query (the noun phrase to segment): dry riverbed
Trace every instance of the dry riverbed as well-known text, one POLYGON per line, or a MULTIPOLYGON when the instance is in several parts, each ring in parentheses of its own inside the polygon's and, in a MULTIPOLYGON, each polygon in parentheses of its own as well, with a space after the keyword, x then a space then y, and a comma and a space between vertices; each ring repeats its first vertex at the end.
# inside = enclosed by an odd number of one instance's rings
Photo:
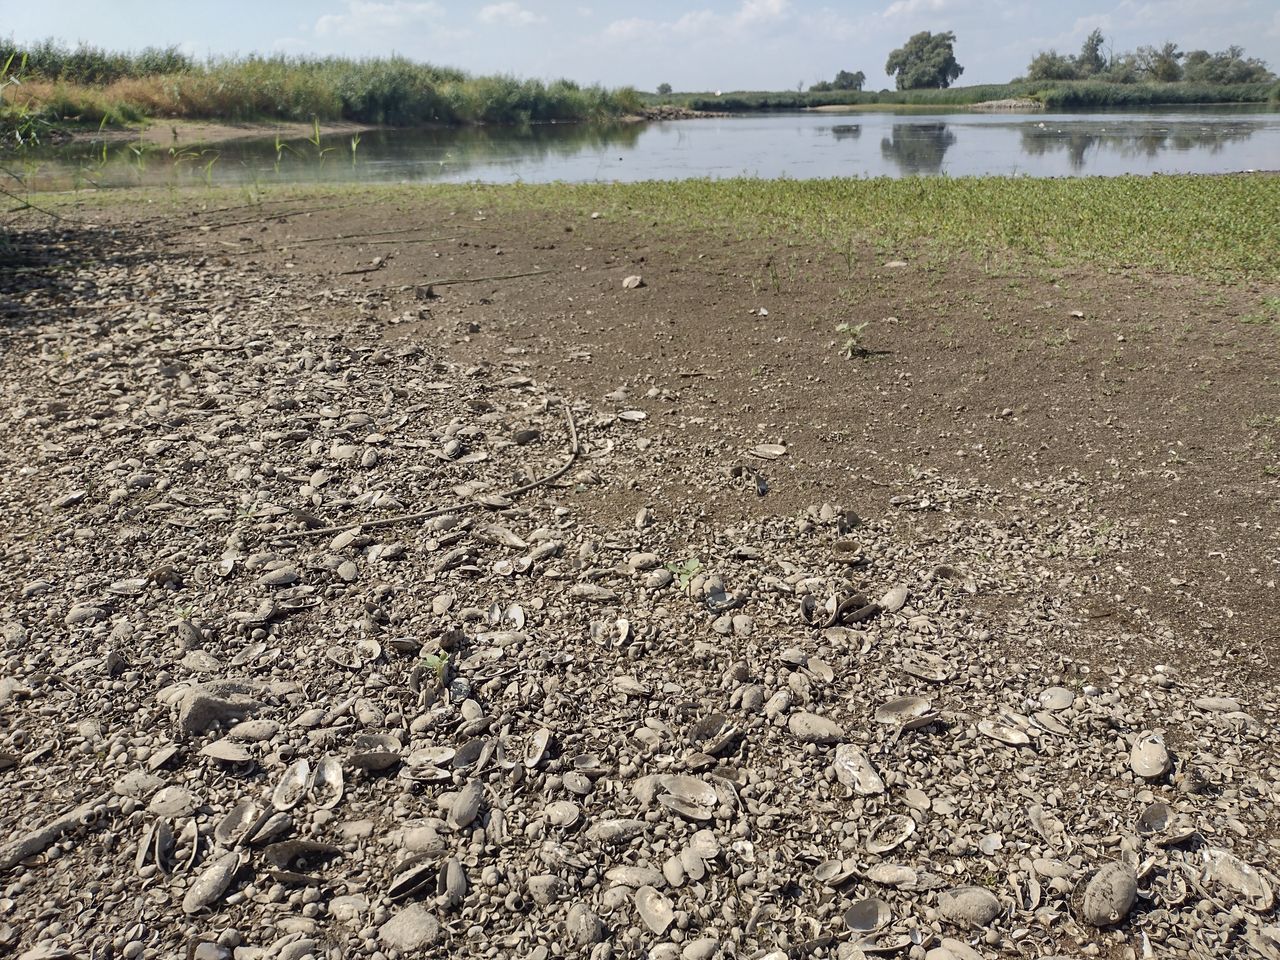
MULTIPOLYGON (((4 589, 0 691, 0 946, 19 956, 259 958, 446 956, 718 958, 1280 956, 1274 909, 1277 777, 1273 527, 1255 433, 1234 424, 1275 357, 1275 337, 1235 324, 1151 337, 1133 319, 1183 312, 1194 287, 1177 277, 991 277, 963 260, 930 268, 864 251, 859 313, 879 320, 849 360, 831 329, 851 308, 835 297, 819 250, 786 260, 718 238, 662 236, 641 223, 440 205, 409 194, 377 205, 320 202, 138 214, 144 207, 78 213, 96 228, 24 214, 0 280, 4 589), (1227 394, 1214 410, 1165 411, 1207 375, 1227 394), (972 334, 1000 324, 1016 331, 997 357, 972 334), (1232 463, 1198 455, 1212 441, 1234 448, 1232 463)), ((1223 290, 1225 318, 1258 294, 1223 290)))

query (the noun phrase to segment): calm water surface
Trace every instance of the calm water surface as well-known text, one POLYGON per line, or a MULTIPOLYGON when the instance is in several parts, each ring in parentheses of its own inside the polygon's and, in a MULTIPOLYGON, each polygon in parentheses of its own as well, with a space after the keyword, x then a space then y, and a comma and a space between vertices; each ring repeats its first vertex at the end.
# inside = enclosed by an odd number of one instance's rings
POLYGON ((1280 112, 1264 108, 1212 109, 1098 114, 1001 114, 893 112, 764 114, 730 118, 606 126, 572 124, 444 130, 394 130, 365 132, 353 151, 350 137, 326 138, 318 145, 305 141, 248 140, 180 150, 124 144, 76 144, 40 153, 26 164, 28 177, 42 187, 210 183, 387 182, 602 182, 705 177, 815 178, 935 175, 1026 175, 1038 177, 1172 173, 1209 173, 1280 169, 1280 112))

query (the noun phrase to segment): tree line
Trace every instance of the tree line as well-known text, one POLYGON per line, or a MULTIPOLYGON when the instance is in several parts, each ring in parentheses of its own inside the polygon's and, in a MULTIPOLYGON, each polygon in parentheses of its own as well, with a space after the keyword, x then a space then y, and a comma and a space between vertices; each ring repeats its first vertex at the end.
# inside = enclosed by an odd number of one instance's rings
MULTIPOLYGON (((1220 85, 1273 82, 1276 78, 1265 61, 1246 56, 1242 47, 1235 45, 1213 54, 1205 50, 1182 51, 1175 42, 1166 42, 1160 47, 1142 46, 1131 52, 1116 53, 1109 49, 1101 29, 1092 30, 1077 55, 1061 54, 1052 49, 1039 52, 1029 63, 1026 75, 1011 82, 1095 80, 1114 83, 1181 82, 1220 85)), ((925 30, 910 37, 904 45, 890 53, 884 71, 895 78, 897 90, 946 89, 962 75, 964 68, 955 60, 955 32, 933 33, 925 30)), ((864 71, 840 70, 833 80, 816 83, 809 88, 810 92, 861 91, 866 79, 864 71)))
POLYGON ((1105 49, 1106 39, 1100 30, 1096 29, 1088 35, 1078 55, 1063 55, 1052 49, 1040 52, 1030 61, 1025 79, 1031 81, 1058 80, 1096 80, 1117 83, 1160 82, 1188 82, 1218 85, 1271 82, 1277 78, 1264 61, 1246 56, 1242 47, 1235 44, 1215 54, 1203 49, 1184 52, 1172 41, 1159 46, 1141 46, 1130 52, 1115 53, 1105 49))

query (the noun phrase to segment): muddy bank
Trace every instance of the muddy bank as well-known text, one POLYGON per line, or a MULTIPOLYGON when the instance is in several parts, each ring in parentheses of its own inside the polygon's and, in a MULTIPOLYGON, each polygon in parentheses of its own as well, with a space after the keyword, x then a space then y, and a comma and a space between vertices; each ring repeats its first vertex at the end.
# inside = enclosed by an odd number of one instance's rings
MULTIPOLYGON (((252 122, 199 121, 168 119, 154 119, 136 127, 120 128, 111 127, 73 130, 67 136, 74 141, 138 141, 161 146, 184 146, 219 143, 242 139, 265 139, 278 136, 283 140, 297 140, 313 136, 316 127, 311 123, 270 121, 252 122)), ((319 129, 321 136, 350 135, 381 128, 377 126, 341 121, 320 122, 319 129)))
MULTIPOLYGON (((151 120, 142 125, 123 128, 85 128, 59 132, 54 142, 77 141, 139 141, 160 146, 182 146, 205 145, 244 139, 268 139, 274 137, 289 141, 311 138, 317 129, 311 123, 270 121, 256 122, 242 122, 173 120, 160 118, 151 120)), ((679 106, 664 105, 646 109, 637 115, 620 118, 620 122, 645 122, 726 117, 730 114, 690 110, 679 106)), ((391 127, 342 121, 328 121, 319 123, 320 136, 348 136, 391 127)))

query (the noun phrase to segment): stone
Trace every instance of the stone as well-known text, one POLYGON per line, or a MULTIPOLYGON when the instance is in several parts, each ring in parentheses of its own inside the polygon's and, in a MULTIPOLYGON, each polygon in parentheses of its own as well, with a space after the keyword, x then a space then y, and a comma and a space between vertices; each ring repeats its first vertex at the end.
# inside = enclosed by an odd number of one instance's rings
POLYGON ((378 928, 378 938, 385 947, 406 953, 423 949, 436 943, 439 937, 439 923, 424 904, 416 903, 402 909, 378 928))

